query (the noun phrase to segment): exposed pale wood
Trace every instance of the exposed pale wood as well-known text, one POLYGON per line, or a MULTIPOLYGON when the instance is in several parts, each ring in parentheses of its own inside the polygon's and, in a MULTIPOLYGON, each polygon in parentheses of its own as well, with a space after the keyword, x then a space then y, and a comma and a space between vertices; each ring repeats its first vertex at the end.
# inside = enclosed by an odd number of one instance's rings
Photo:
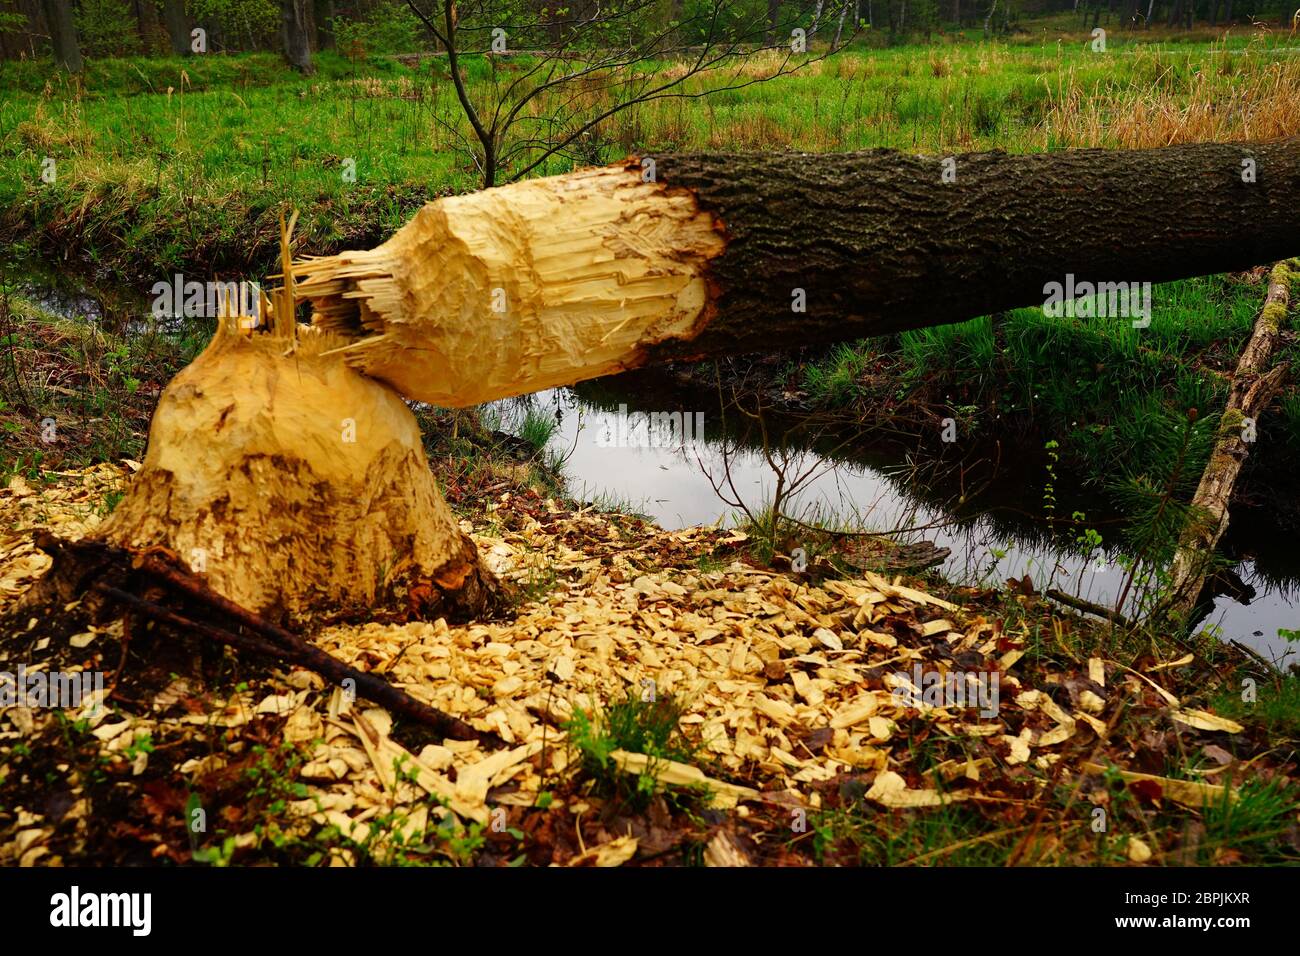
POLYGON ((98 533, 107 543, 130 548, 163 547, 177 554, 219 594, 259 614, 295 622, 323 613, 364 611, 379 605, 429 605, 432 612, 474 614, 485 610, 496 585, 439 492, 423 452, 419 428, 409 408, 390 387, 357 373, 331 351, 342 342, 326 331, 291 325, 291 299, 283 299, 272 331, 241 332, 232 318, 224 320, 206 350, 165 388, 152 422, 146 457, 127 494, 98 533))
POLYGON ((1292 272, 1285 262, 1276 264, 1271 271, 1264 306, 1238 362, 1221 420, 1217 439, 1191 504, 1192 517, 1183 531, 1171 568, 1171 579, 1165 613, 1172 618, 1186 619, 1195 609, 1218 544, 1228 525, 1230 500, 1238 477, 1249 453, 1249 443, 1243 438, 1245 419, 1257 421, 1290 371, 1285 364, 1269 369, 1288 310, 1292 272))
POLYGON ((691 194, 643 181, 641 167, 610 166, 440 200, 427 205, 386 243, 370 252, 353 252, 297 263, 301 295, 313 300, 316 326, 358 340, 342 354, 351 365, 393 385, 403 394, 445 407, 460 407, 621 371, 638 348, 673 337, 691 337, 709 299, 703 266, 724 248, 716 218, 700 211, 691 194))

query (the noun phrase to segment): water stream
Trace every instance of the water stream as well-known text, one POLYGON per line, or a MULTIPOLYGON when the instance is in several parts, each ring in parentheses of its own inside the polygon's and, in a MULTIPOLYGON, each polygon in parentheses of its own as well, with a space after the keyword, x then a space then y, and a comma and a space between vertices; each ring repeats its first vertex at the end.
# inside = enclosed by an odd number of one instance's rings
MULTIPOLYGON (((975 469, 962 480, 956 467, 939 476, 917 468, 925 453, 874 441, 866 434, 854 440, 799 445, 797 436, 789 444, 796 451, 786 473, 812 472, 784 511, 795 516, 849 517, 866 530, 896 531, 903 541, 929 541, 951 552, 937 570, 952 583, 997 586, 1028 575, 1036 589, 1055 588, 1113 608, 1126 579, 1118 516, 1107 512, 1102 501, 1061 475, 1056 483, 1056 515, 1067 517, 1082 510, 1102 534, 1104 545, 1085 557, 1079 528, 1050 522, 1043 509, 1045 458, 1008 452, 990 479, 990 469, 975 469)), ((644 374, 629 374, 569 389, 552 390, 496 405, 504 430, 517 432, 528 407, 557 421, 548 449, 565 460, 564 473, 571 493, 580 500, 605 501, 644 514, 668 529, 744 519, 733 503, 738 498, 754 511, 771 502, 778 476, 760 446, 747 445, 747 434, 734 411, 726 417, 718 403, 694 394, 684 409, 680 393, 644 374), (636 413, 679 411, 704 415, 705 431, 687 443, 648 448, 641 429, 634 429, 635 441, 613 446, 622 405, 634 423, 636 413)), ((1300 647, 1279 636, 1279 629, 1300 629, 1300 565, 1293 546, 1269 530, 1240 521, 1227 542, 1234 552, 1247 555, 1233 569, 1256 592, 1247 604, 1221 595, 1201 627, 1216 627, 1222 640, 1236 640, 1283 666, 1300 661, 1300 647)), ((769 446, 775 445, 782 430, 779 422, 769 426, 769 446)))

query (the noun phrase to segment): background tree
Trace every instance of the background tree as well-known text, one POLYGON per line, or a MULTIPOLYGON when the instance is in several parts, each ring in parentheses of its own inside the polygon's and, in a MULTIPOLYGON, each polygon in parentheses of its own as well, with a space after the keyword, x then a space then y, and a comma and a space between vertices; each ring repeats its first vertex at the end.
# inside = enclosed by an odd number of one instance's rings
POLYGON ((56 64, 72 73, 82 72, 84 65, 70 0, 44 0, 43 6, 50 34, 52 51, 56 64))
POLYGON ((181 56, 189 55, 191 48, 190 28, 189 21, 184 0, 163 0, 163 17, 172 53, 181 56))
POLYGON ((141 50, 148 56, 159 52, 159 45, 162 33, 162 28, 160 16, 160 9, 155 0, 132 0, 131 6, 135 16, 137 33, 141 50))
POLYGON ((613 4, 579 3, 557 10, 547 7, 536 9, 481 2, 464 6, 445 0, 437 8, 425 0, 406 0, 408 6, 447 55, 449 72, 473 139, 456 130, 479 167, 485 188, 544 170, 550 157, 559 156, 576 163, 602 162, 601 126, 610 117, 644 103, 672 97, 696 97, 740 88, 798 70, 821 56, 796 55, 792 36, 773 30, 765 5, 727 0, 698 0, 681 8, 681 19, 675 19, 676 4, 665 17, 658 0, 616 0, 613 4), (466 78, 467 58, 485 58, 491 82, 470 92, 466 78), (529 50, 531 60, 507 79, 500 67, 500 52, 529 50), (777 54, 769 66, 745 70, 745 59, 765 50, 777 54), (705 91, 690 88, 687 81, 706 73, 726 79, 705 91))
POLYGON ((311 39, 313 31, 311 20, 311 0, 281 0, 282 37, 284 54, 290 65, 304 74, 312 74, 315 70, 311 56, 311 39))

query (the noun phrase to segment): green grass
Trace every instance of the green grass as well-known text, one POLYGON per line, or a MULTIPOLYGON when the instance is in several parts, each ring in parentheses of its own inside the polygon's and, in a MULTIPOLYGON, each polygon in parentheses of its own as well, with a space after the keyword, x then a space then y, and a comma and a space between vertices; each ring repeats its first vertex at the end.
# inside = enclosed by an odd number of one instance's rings
MULTIPOLYGON (((1052 436, 1058 443, 1064 463, 1098 488, 1113 487, 1125 474, 1161 474, 1169 463, 1166 438, 1194 416, 1196 430, 1204 437, 1213 433, 1239 353, 1250 334, 1264 295, 1264 285, 1226 276, 1210 276, 1154 286, 1150 327, 1136 330, 1129 319, 1050 317, 1034 308, 835 347, 803 368, 799 384, 816 406, 870 409, 890 401, 915 402, 945 410, 940 414, 961 413, 963 436, 1052 436)), ((1255 463, 1275 471, 1300 464, 1300 388, 1290 385, 1280 394, 1280 413, 1261 418, 1255 463)), ((1187 467, 1198 475, 1208 454, 1208 442, 1197 441, 1187 467)), ((1300 358, 1294 347, 1281 358, 1300 358)))
POLYGON ((47 462, 61 467, 125 458, 141 458, 157 391, 202 349, 211 328, 210 320, 181 319, 170 325, 153 321, 143 328, 114 327, 110 322, 55 315, 17 293, 15 285, 0 280, 0 482, 14 472, 37 478, 47 462))
POLYGON ((688 737, 679 726, 684 710, 672 696, 657 695, 649 688, 628 689, 626 699, 608 704, 590 713, 575 707, 572 718, 564 724, 569 744, 577 754, 581 773, 590 780, 595 792, 602 796, 616 796, 631 806, 643 809, 657 790, 653 760, 645 773, 636 778, 618 768, 610 755, 619 750, 646 755, 657 760, 691 762, 700 750, 700 743, 688 737))
POLYGON ((866 348, 859 348, 846 344, 841 344, 834 347, 823 361, 807 366, 804 370, 803 384, 811 399, 820 404, 835 405, 845 404, 863 394, 858 380, 871 362, 871 352, 866 348))
POLYGON ((1204 809, 1205 846, 1202 852, 1205 863, 1214 863, 1212 853, 1219 848, 1226 848, 1249 855, 1254 863, 1296 863, 1297 849, 1287 841, 1287 827, 1293 824, 1298 802, 1296 788, 1278 779, 1265 780, 1258 777, 1244 780, 1237 792, 1237 800, 1229 800, 1226 791, 1222 802, 1209 805, 1204 809))
POLYGON ((1213 696, 1210 706, 1215 713, 1240 721, 1248 721, 1271 739, 1300 741, 1300 675, 1292 673, 1287 676, 1248 687, 1226 687, 1213 696))
POLYGON ((545 449, 558 427, 555 417, 544 410, 534 407, 528 407, 525 412, 519 427, 518 436, 539 452, 545 449))
MULTIPOLYGON (((78 253, 99 268, 151 280, 177 269, 266 271, 274 262, 277 214, 290 206, 302 211, 298 234, 316 251, 381 240, 428 197, 477 187, 480 178, 463 139, 470 135, 445 68, 436 58, 413 68, 383 57, 357 63, 329 53, 317 56, 318 75, 302 78, 269 53, 232 56, 91 60, 83 78, 69 79, 41 61, 0 64, 9 97, 0 110, 0 211, 8 225, 34 230, 40 248, 78 253), (40 174, 46 157, 55 160, 57 179, 45 184, 40 174)), ((732 149, 846 150, 885 146, 930 153, 996 148, 1033 152, 1056 145, 1069 127, 1068 94, 1123 98, 1158 91, 1175 102, 1218 95, 1230 100, 1235 87, 1267 77, 1282 62, 1285 38, 1236 35, 1217 43, 1154 43, 1118 32, 1106 58, 1090 53, 1085 42, 1044 37, 1032 45, 968 42, 871 50, 859 46, 790 76, 705 98, 664 99, 621 114, 602 123, 588 139, 586 162, 611 161, 632 152, 732 149)), ((495 69, 480 57, 465 60, 472 96, 484 100, 495 69)), ((684 91, 694 94, 728 81, 723 75, 689 79, 684 91)), ((518 58, 496 65, 498 80, 510 80, 530 64, 518 58)), ((761 77, 776 64, 760 59, 741 68, 761 77)), ((571 161, 555 157, 537 172, 566 172, 571 161)), ((1244 132, 1247 114, 1237 110, 1225 122, 1244 132)), ((542 97, 541 111, 557 105, 542 97)))

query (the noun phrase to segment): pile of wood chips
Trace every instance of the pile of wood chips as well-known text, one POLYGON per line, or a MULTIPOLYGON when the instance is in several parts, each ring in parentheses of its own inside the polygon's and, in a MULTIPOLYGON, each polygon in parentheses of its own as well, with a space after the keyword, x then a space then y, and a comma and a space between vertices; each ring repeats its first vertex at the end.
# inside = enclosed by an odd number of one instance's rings
MULTIPOLYGON (((318 646, 363 670, 381 673, 420 700, 500 735, 510 746, 496 752, 450 740, 411 753, 391 737, 391 716, 302 670, 273 674, 215 713, 176 713, 183 680, 153 701, 153 717, 129 716, 87 703, 82 711, 107 755, 123 749, 143 731, 159 738, 188 724, 236 727, 260 714, 283 715, 285 740, 317 745, 300 775, 311 791, 298 809, 361 840, 371 819, 407 805, 412 833, 428 824, 425 792, 437 795, 460 821, 488 822, 495 806, 530 806, 573 758, 559 728, 577 707, 590 711, 628 695, 671 695, 685 707, 683 726, 701 739, 708 775, 695 766, 662 763, 654 769, 663 785, 707 784, 715 807, 748 813, 747 803, 770 801, 816 809, 825 783, 845 774, 873 771, 865 798, 883 807, 922 807, 983 796, 975 784, 992 763, 1051 768, 1064 744, 1084 738, 1104 742, 1117 681, 1141 681, 1144 693, 1163 695, 1169 713, 1187 726, 1233 733, 1242 729, 1216 716, 1187 709, 1149 678, 1094 658, 1058 695, 1023 687, 1015 672, 1023 637, 921 590, 867 572, 859 579, 807 583, 734 560, 722 570, 703 572, 692 562, 653 570, 652 554, 702 554, 740 545, 743 533, 703 527, 669 532, 647 525, 634 536, 608 516, 545 504, 541 513, 502 523, 512 504, 507 494, 478 529, 463 521, 496 572, 522 585, 554 574, 547 593, 507 622, 450 626, 445 622, 330 627, 312 636, 318 646), (936 707, 899 700, 918 663, 924 671, 997 673, 1001 703, 992 717, 970 707, 936 707), (919 719, 944 735, 983 740, 988 756, 944 763, 926 778, 910 769, 908 730, 919 719), (486 525, 513 529, 496 538, 479 533, 486 525)), ((134 463, 97 466, 40 490, 18 477, 0 495, 0 613, 27 588, 49 560, 29 543, 37 527, 75 538, 101 521, 105 496, 121 489, 134 463)), ((41 859, 44 824, 30 809, 3 855, 26 865, 41 859)), ((0 712, 0 743, 9 746, 45 717, 19 706, 0 712)), ((109 629, 72 637, 73 645, 98 651, 110 672, 119 652, 109 629)), ((618 864, 637 853, 634 838, 591 850, 594 863, 618 864)), ((1184 792, 1165 795, 1195 805, 1219 792, 1215 786, 1183 782, 1184 792)), ((180 768, 193 775, 214 771, 227 759, 220 752, 180 768)), ((17 641, 0 640, 0 669, 11 669, 17 641)), ((629 774, 645 770, 644 756, 618 754, 629 774)), ((133 757, 137 775, 149 764, 147 752, 133 757)))

